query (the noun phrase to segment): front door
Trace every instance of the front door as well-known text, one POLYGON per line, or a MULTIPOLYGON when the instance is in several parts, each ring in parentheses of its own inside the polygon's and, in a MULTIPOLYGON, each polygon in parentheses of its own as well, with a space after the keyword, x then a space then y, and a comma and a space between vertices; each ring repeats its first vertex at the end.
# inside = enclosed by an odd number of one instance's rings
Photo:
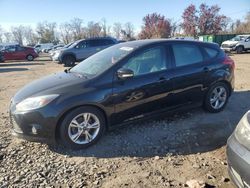
POLYGON ((115 110, 115 114, 113 120, 113 124, 119 123, 144 116, 145 114, 150 113, 163 108, 169 107, 171 104, 171 92, 173 88, 173 84, 171 78, 173 73, 169 68, 168 59, 168 55, 165 47, 161 46, 156 46, 139 52, 132 57, 120 68, 124 68, 132 70, 134 73, 133 77, 122 80, 115 76, 113 84, 114 90, 113 88, 115 110))

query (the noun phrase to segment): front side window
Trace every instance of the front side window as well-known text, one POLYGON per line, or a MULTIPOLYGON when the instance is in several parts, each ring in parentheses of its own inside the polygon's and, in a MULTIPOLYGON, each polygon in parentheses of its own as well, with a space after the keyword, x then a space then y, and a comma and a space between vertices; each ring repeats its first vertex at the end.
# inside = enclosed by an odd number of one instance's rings
POLYGON ((146 74, 159 71, 166 69, 166 64, 164 56, 164 51, 162 47, 156 47, 147 50, 131 58, 123 67, 124 68, 131 69, 134 73, 135 76, 140 75, 146 74))
POLYGON ((80 49, 88 47, 88 42, 86 41, 81 41, 83 42, 79 42, 75 47, 75 48, 80 49))
POLYGON ((203 57, 201 52, 198 46, 191 44, 173 44, 172 46, 175 59, 176 67, 184 66, 189 65, 190 65, 201 62, 203 61, 203 57))

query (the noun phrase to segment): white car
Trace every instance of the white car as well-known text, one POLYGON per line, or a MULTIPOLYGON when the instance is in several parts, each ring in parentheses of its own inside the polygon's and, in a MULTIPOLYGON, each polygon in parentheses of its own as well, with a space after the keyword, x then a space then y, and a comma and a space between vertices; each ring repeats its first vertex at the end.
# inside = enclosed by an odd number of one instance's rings
POLYGON ((223 49, 225 51, 236 51, 238 53, 242 53, 244 51, 250 50, 250 35, 238 35, 236 36, 230 40, 224 41, 221 45, 221 49, 223 49))
POLYGON ((44 52, 45 49, 49 49, 53 47, 54 46, 53 43, 41 43, 43 44, 38 44, 34 47, 37 53, 44 52))

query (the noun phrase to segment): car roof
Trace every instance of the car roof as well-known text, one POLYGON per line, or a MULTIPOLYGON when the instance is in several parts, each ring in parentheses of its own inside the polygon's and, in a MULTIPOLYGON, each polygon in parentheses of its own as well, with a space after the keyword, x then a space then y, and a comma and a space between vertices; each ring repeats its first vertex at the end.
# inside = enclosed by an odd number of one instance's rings
POLYGON ((75 43, 76 43, 87 40, 97 40, 95 39, 99 40, 97 39, 103 40, 104 39, 117 40, 115 38, 109 37, 95 37, 91 38, 81 39, 74 42, 75 43))
POLYGON ((146 39, 144 40, 138 40, 121 43, 117 44, 121 46, 125 46, 135 48, 139 48, 148 45, 162 43, 168 42, 171 43, 191 43, 199 45, 204 45, 218 47, 218 44, 216 43, 206 42, 194 40, 188 40, 172 39, 146 39))
POLYGON ((236 36, 245 37, 249 37, 250 35, 238 35, 236 36))

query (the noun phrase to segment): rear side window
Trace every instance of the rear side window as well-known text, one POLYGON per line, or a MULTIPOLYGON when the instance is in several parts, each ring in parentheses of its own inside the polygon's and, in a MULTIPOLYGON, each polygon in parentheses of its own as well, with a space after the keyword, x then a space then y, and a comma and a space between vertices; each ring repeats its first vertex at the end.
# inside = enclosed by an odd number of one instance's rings
POLYGON ((173 44, 172 46, 175 59, 176 67, 185 66, 185 65, 189 65, 201 62, 203 61, 203 57, 201 52, 198 46, 191 44, 173 44))
POLYGON ((214 58, 218 55, 218 51, 214 49, 206 47, 202 48, 204 49, 208 57, 205 58, 207 59, 205 60, 214 58))
POLYGON ((115 43, 111 40, 107 39, 99 39, 95 40, 91 40, 89 41, 90 43, 90 47, 103 46, 114 44, 115 43))

